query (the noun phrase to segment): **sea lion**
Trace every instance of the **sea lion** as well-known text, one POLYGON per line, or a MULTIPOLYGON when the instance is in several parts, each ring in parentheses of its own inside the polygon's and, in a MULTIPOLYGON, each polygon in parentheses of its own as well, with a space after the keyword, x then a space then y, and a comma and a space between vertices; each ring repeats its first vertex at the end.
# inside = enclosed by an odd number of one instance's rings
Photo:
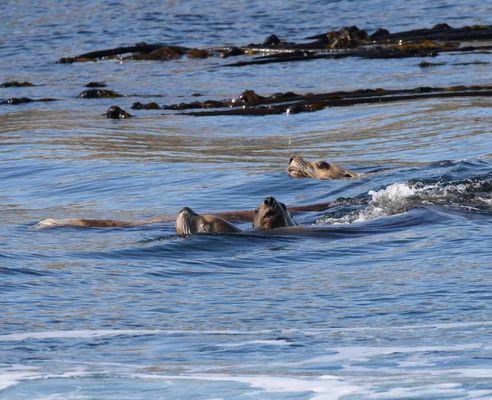
MULTIPOLYGON (((38 229, 62 227, 69 227, 114 228, 123 228, 140 226, 157 223, 167 223, 175 221, 174 217, 170 215, 164 215, 160 216, 139 220, 92 219, 84 218, 64 218, 60 219, 48 218, 40 221, 33 226, 38 229)), ((367 200, 346 198, 340 198, 334 201, 297 206, 288 206, 289 213, 314 212, 323 211, 340 205, 349 204, 366 204, 367 200)), ((237 211, 214 212, 214 215, 229 222, 252 222, 255 218, 255 211, 251 210, 235 210, 237 211)), ((262 216, 257 216, 258 222, 260 219, 270 217, 265 211, 262 216)), ((264 206, 259 206, 258 213, 262 208, 262 213, 264 206)), ((271 218, 273 226, 275 219, 271 218)), ((257 222, 257 226, 262 224, 257 222)))
POLYGON ((222 218, 214 215, 200 215, 194 212, 191 208, 185 207, 178 214, 176 221, 176 233, 180 236, 202 233, 213 233, 217 234, 224 233, 234 233, 241 232, 241 230, 222 218))
POLYGON ((269 230, 289 226, 294 226, 296 224, 284 203, 278 202, 274 197, 266 197, 263 202, 254 212, 253 227, 260 230, 269 230))
POLYGON ((122 95, 114 91, 105 89, 90 89, 82 92, 78 95, 75 97, 80 98, 110 98, 123 97, 122 95))
POLYGON ((288 175, 295 177, 313 178, 322 180, 329 179, 338 179, 355 178, 359 177, 359 173, 344 169, 333 163, 321 160, 310 162, 305 160, 299 156, 294 156, 290 158, 287 170, 288 175))
POLYGON ((118 106, 112 106, 107 110, 106 115, 107 118, 116 119, 123 119, 133 117, 128 112, 118 106))

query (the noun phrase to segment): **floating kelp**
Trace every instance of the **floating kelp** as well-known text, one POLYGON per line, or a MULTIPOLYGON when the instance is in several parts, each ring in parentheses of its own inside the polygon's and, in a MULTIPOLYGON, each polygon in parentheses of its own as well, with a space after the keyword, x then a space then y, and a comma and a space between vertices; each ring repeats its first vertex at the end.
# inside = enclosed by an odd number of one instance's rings
POLYGON ((35 99, 24 97, 20 98, 11 98, 1 101, 0 100, 0 104, 16 105, 29 103, 36 102, 48 102, 57 101, 57 99, 51 98, 45 98, 35 99))
POLYGON ((110 98, 123 97, 122 95, 114 91, 105 89, 91 89, 81 92, 78 96, 77 94, 77 98, 91 98, 89 99, 98 98, 110 98))
POLYGON ((134 109, 138 110, 143 109, 160 109, 160 107, 156 102, 144 103, 138 102, 134 102, 131 108, 134 109))
POLYGON ((441 52, 458 51, 473 51, 490 49, 489 45, 482 46, 470 45, 463 47, 461 42, 492 40, 492 26, 484 25, 466 26, 459 28, 453 28, 447 24, 438 24, 431 28, 420 29, 391 33, 386 29, 380 28, 370 34, 366 31, 355 26, 346 27, 306 38, 309 42, 294 42, 282 39, 275 35, 270 35, 262 43, 251 43, 247 45, 219 46, 203 49, 182 47, 161 43, 152 44, 140 43, 133 46, 121 47, 85 53, 74 57, 65 57, 58 60, 59 63, 71 63, 116 58, 127 60, 146 60, 165 61, 172 60, 186 56, 190 58, 206 58, 213 55, 223 58, 243 55, 258 56, 251 60, 228 64, 226 66, 240 66, 281 62, 302 61, 323 58, 338 58, 352 56, 366 58, 391 58, 435 56, 441 52))
POLYGON ((201 116, 224 115, 252 115, 291 114, 303 112, 312 112, 320 110, 326 107, 333 107, 348 106, 358 104, 365 104, 404 101, 420 99, 457 97, 492 96, 492 85, 478 86, 428 87, 419 87, 411 89, 400 89, 390 90, 381 88, 350 91, 341 91, 326 93, 301 95, 292 92, 276 93, 270 96, 261 96, 250 90, 244 92, 235 99, 219 101, 213 100, 207 100, 203 102, 182 103, 161 107, 168 110, 179 110, 209 108, 212 103, 217 110, 198 111, 181 113, 184 115, 201 116))
POLYGON ((0 88, 22 87, 29 87, 36 86, 31 83, 26 81, 22 82, 18 81, 7 81, 0 84, 0 88))

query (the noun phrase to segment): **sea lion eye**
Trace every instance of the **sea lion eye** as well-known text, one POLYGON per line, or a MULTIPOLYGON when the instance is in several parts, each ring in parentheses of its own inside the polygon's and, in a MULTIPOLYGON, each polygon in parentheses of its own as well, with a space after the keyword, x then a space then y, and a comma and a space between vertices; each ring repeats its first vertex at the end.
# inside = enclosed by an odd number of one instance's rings
POLYGON ((318 161, 316 165, 320 168, 323 169, 328 169, 330 168, 330 164, 324 161, 320 161, 319 163, 318 161))
POLYGON ((259 210, 257 207, 254 211, 255 214, 257 214, 259 210))
POLYGON ((294 158, 295 157, 290 157, 289 162, 289 164, 292 163, 292 162, 294 158))

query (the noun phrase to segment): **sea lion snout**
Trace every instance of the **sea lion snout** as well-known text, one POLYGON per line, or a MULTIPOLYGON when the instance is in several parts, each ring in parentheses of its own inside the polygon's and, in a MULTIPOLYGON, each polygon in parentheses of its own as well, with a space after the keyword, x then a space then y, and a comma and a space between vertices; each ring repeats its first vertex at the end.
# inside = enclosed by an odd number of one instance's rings
POLYGON ((335 179, 356 178, 360 176, 357 173, 343 168, 333 163, 323 160, 319 160, 312 162, 305 160, 299 156, 292 156, 289 160, 287 171, 288 175, 298 178, 330 179, 335 179))
POLYGON ((192 209, 188 207, 185 207, 181 209, 178 214, 191 214, 193 213, 192 209))

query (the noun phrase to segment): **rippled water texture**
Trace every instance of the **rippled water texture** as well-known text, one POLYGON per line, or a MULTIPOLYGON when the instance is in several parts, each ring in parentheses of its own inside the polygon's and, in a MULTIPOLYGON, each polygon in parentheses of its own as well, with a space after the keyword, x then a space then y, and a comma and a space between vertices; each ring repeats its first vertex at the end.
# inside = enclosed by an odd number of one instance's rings
POLYGON ((492 399, 492 271, 492 100, 485 98, 454 98, 330 108, 312 113, 255 117, 186 117, 160 111, 135 111, 136 119, 113 121, 102 116, 113 103, 127 109, 137 100, 169 104, 198 98, 232 98, 248 88, 266 96, 278 91, 315 92, 375 88, 492 84, 491 64, 451 65, 455 62, 492 62, 492 54, 443 54, 428 60, 448 64, 433 68, 419 68, 420 58, 365 60, 352 58, 229 68, 219 58, 177 60, 165 62, 107 60, 94 63, 55 64, 56 58, 145 41, 203 47, 212 45, 257 43, 272 33, 292 40, 353 24, 371 31, 382 26, 394 31, 432 26, 443 21, 455 26, 491 23, 492 6, 486 1, 382 1, 272 2, 131 2, 5 1, 0 3, 0 80, 27 80, 41 86, 0 89, 0 97, 56 97, 59 102, 0 107, 0 399, 492 399), (261 235, 240 224, 249 234, 178 238, 171 222, 124 229, 33 229, 39 219, 71 217, 133 219, 175 214, 186 205, 200 212, 255 208, 269 194, 288 204, 305 204, 350 197, 368 201, 366 205, 342 206, 323 212, 299 214, 294 218, 307 227, 306 233, 261 235), (292 153, 311 159, 325 158, 363 174, 358 180, 319 181, 288 178, 284 170, 292 153), (110 89, 126 94, 161 96, 95 100, 74 98, 88 81, 105 81, 110 89))

